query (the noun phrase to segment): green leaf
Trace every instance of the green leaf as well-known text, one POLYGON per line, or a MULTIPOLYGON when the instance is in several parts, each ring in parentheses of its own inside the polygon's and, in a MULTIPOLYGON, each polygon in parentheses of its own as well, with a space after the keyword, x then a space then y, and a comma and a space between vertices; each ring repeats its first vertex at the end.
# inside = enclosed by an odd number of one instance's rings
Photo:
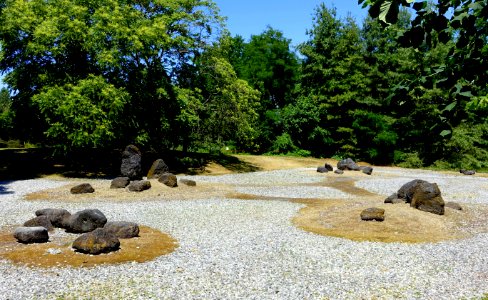
POLYGON ((457 104, 457 102, 452 102, 452 103, 446 106, 443 110, 444 111, 451 111, 457 104))
POLYGON ((439 134, 443 137, 445 137, 451 134, 453 132, 450 130, 444 130, 439 134))

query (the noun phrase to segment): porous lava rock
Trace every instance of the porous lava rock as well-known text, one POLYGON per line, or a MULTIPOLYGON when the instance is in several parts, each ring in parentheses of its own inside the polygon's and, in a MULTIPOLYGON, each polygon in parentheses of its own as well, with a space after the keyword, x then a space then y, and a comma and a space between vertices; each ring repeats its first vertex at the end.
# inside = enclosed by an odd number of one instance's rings
POLYGON ((50 221, 53 226, 59 228, 65 228, 67 219, 71 216, 71 213, 65 209, 59 209, 47 208, 45 209, 41 209, 36 211, 35 214, 37 216, 46 216, 50 221))
POLYGON ((169 168, 166 164, 163 159, 156 159, 158 160, 154 161, 152 165, 147 174, 147 179, 156 179, 160 177, 160 175, 164 174, 169 172, 169 168))
POLYGON ((119 221, 114 221, 110 222, 107 222, 104 227, 104 230, 113 234, 118 238, 127 239, 131 238, 136 237, 139 235, 139 228, 138 224, 133 222, 119 221))
POLYGON ((128 177, 117 177, 111 181, 111 185, 110 188, 113 189, 124 188, 128 186, 130 182, 130 178, 128 177))
POLYGON ((106 216, 98 209, 87 209, 77 212, 69 217, 66 222, 66 231, 74 233, 84 233, 92 231, 98 228, 102 228, 106 224, 107 220, 106 216))
POLYGON ((78 194, 91 193, 95 192, 94 188, 88 183, 82 183, 84 184, 80 184, 71 188, 70 191, 73 194, 78 194))
POLYGON ((107 231, 102 228, 98 228, 90 232, 84 234, 80 236, 73 242, 72 247, 77 251, 83 253, 95 255, 103 253, 113 252, 120 248, 120 242, 118 238, 112 233, 107 231))
POLYGON ((121 173, 122 177, 128 177, 132 180, 142 180, 142 155, 140 151, 136 146, 132 145, 128 145, 125 149, 122 154, 121 173))
POLYGON ((185 184, 184 185, 193 187, 196 186, 196 182, 194 180, 186 179, 183 179, 179 180, 181 184, 185 184))
POLYGON ((144 180, 140 180, 136 181, 132 181, 128 186, 129 191, 134 192, 141 192, 145 190, 147 190, 151 188, 151 184, 150 181, 144 180))
POLYGON ((347 159, 342 160, 337 163, 337 169, 342 170, 350 170, 359 171, 360 169, 360 168, 351 158, 347 158, 347 159))
POLYGON ((38 216, 27 221, 22 225, 25 227, 43 227, 47 229, 48 231, 52 231, 54 228, 54 227, 47 216, 43 215, 42 216, 38 216))
POLYGON ((369 208, 362 211, 360 215, 361 219, 365 221, 380 221, 380 222, 384 221, 385 217, 384 215, 385 211, 385 210, 380 208, 372 207, 373 208, 369 208))
POLYGON ((164 184, 169 187, 177 187, 177 178, 174 174, 170 173, 165 173, 161 175, 160 176, 158 180, 158 181, 164 184))
POLYGON ((48 231, 45 227, 39 226, 37 227, 19 227, 15 229, 14 233, 14 237, 16 238, 18 242, 27 244, 36 243, 44 243, 48 241, 49 239, 48 231))

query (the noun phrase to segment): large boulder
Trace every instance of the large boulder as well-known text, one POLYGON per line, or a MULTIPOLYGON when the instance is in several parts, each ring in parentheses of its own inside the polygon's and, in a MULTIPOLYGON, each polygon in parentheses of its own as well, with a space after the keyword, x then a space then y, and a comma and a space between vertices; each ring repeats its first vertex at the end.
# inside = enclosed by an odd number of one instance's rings
POLYGON ((111 222, 107 222, 104 227, 104 230, 113 234, 118 238, 126 239, 130 238, 137 237, 139 233, 139 228, 138 224, 132 222, 118 221, 115 221, 111 222))
POLYGON ((73 194, 77 194, 92 193, 95 191, 93 187, 88 183, 82 183, 84 184, 80 184, 71 188, 70 191, 73 194))
POLYGON ((35 212, 36 216, 46 216, 50 221, 53 226, 59 228, 65 228, 66 226, 67 219, 71 216, 71 213, 65 209, 58 209, 49 208, 45 209, 41 209, 35 212))
POLYGON ((150 181, 144 180, 140 180, 136 181, 132 181, 128 186, 129 191, 136 192, 141 192, 145 190, 147 190, 151 188, 151 184, 150 181))
POLYGON ((436 183, 430 183, 426 181, 417 179, 404 184, 397 193, 398 197, 405 200, 410 206, 420 210, 436 214, 443 215, 444 213, 444 208, 445 204, 440 191, 436 183))
POLYGON ((350 170, 359 171, 360 169, 360 168, 351 158, 347 158, 347 159, 342 160, 337 163, 337 168, 340 170, 350 170))
POLYGON ((121 173, 122 177, 128 177, 132 180, 142 180, 142 155, 140 151, 136 146, 132 145, 128 145, 125 149, 122 154, 121 173))
POLYGON ((154 161, 152 165, 147 174, 147 179, 156 179, 160 177, 160 175, 164 174, 169 172, 169 168, 166 164, 163 159, 156 159, 158 160, 154 161))
POLYGON ((52 231, 54 228, 54 227, 47 216, 43 215, 44 216, 38 216, 27 221, 22 225, 25 227, 43 227, 47 229, 48 231, 52 231))
POLYGON ((98 228, 102 228, 106 224, 107 220, 106 216, 98 209, 87 209, 78 212, 72 215, 67 219, 66 224, 66 231, 74 233, 83 233, 90 232, 98 228))
POLYGON ((96 255, 102 253, 106 253, 118 250, 120 247, 120 242, 118 238, 112 233, 107 231, 102 228, 98 228, 91 232, 87 233, 80 236, 73 242, 72 246, 76 251, 84 253, 96 255))
POLYGON ((177 187, 177 178, 174 174, 170 173, 165 173, 161 175, 160 176, 158 180, 158 181, 170 187, 177 187))
POLYGON ((44 243, 48 241, 49 239, 48 231, 45 227, 39 226, 37 227, 21 227, 17 228, 14 232, 14 236, 17 240, 18 242, 27 244, 34 243, 44 243))
POLYGON ((111 185, 110 187, 111 189, 124 188, 128 186, 130 182, 130 178, 128 177, 117 177, 111 181, 111 185))
POLYGON ((365 221, 384 221, 385 217, 384 215, 385 211, 384 209, 373 207, 374 208, 369 208, 362 211, 360 215, 361 219, 365 221))

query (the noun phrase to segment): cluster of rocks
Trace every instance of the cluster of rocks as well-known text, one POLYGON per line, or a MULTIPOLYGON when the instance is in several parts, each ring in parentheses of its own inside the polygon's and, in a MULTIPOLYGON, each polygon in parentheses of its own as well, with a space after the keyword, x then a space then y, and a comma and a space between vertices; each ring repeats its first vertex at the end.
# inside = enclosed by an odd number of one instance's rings
POLYGON ((61 228, 70 233, 82 234, 72 242, 72 248, 81 253, 94 254, 106 253, 118 250, 120 246, 120 238, 124 239, 137 237, 139 233, 139 227, 137 223, 121 221, 108 222, 106 217, 99 209, 86 209, 72 214, 68 211, 64 209, 56 209, 48 208, 35 211, 36 217, 25 222, 22 227, 18 227, 14 232, 14 236, 18 242, 26 244, 37 243, 44 243, 49 241, 49 231, 53 231, 56 228, 61 228))
POLYGON ((360 166, 356 163, 351 158, 347 158, 338 162, 336 170, 334 170, 332 166, 326 162, 324 166, 320 166, 317 168, 317 172, 322 173, 332 172, 332 171, 337 174, 343 174, 345 170, 361 171, 367 175, 371 175, 373 170, 373 168, 369 166, 360 166))
MULTIPOLYGON (((415 209, 440 215, 444 215, 446 207, 457 210, 462 210, 462 208, 457 202, 444 202, 439 188, 437 184, 418 179, 415 179, 405 184, 395 193, 391 195, 384 200, 384 203, 396 204, 401 203, 406 203, 415 209)), ((367 221, 373 220, 380 221, 384 221, 384 209, 376 208, 369 208, 361 212, 361 219, 367 221)))
MULTIPOLYGON (((142 163, 142 155, 140 150, 134 145, 128 145, 122 153, 121 175, 111 181, 110 188, 114 189, 125 188, 132 192, 141 192, 151 188, 151 183, 148 179, 156 179, 163 184, 169 187, 178 187, 178 181, 176 175, 172 174, 163 159, 158 159, 154 161, 147 174, 146 179, 143 178, 142 163)), ((88 183, 84 183, 76 186, 71 189, 71 193, 75 194, 88 193, 93 193, 94 191, 93 187, 88 183)), ((181 179, 179 182, 189 186, 196 186, 196 181, 185 179, 181 179)))

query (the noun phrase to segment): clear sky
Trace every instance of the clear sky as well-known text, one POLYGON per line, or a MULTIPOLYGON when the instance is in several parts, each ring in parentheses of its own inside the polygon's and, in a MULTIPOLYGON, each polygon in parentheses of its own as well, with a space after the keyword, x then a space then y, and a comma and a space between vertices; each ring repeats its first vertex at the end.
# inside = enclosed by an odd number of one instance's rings
POLYGON ((307 40, 306 30, 312 28, 312 18, 315 9, 320 3, 324 3, 329 8, 335 7, 339 17, 346 17, 349 12, 360 25, 367 14, 367 9, 362 9, 357 0, 337 0, 333 1, 329 0, 322 1, 316 0, 214 0, 220 9, 220 14, 227 17, 227 27, 232 35, 241 35, 244 39, 248 40, 251 35, 256 35, 261 33, 265 30, 267 25, 283 32, 285 38, 291 39, 294 46, 307 40))

